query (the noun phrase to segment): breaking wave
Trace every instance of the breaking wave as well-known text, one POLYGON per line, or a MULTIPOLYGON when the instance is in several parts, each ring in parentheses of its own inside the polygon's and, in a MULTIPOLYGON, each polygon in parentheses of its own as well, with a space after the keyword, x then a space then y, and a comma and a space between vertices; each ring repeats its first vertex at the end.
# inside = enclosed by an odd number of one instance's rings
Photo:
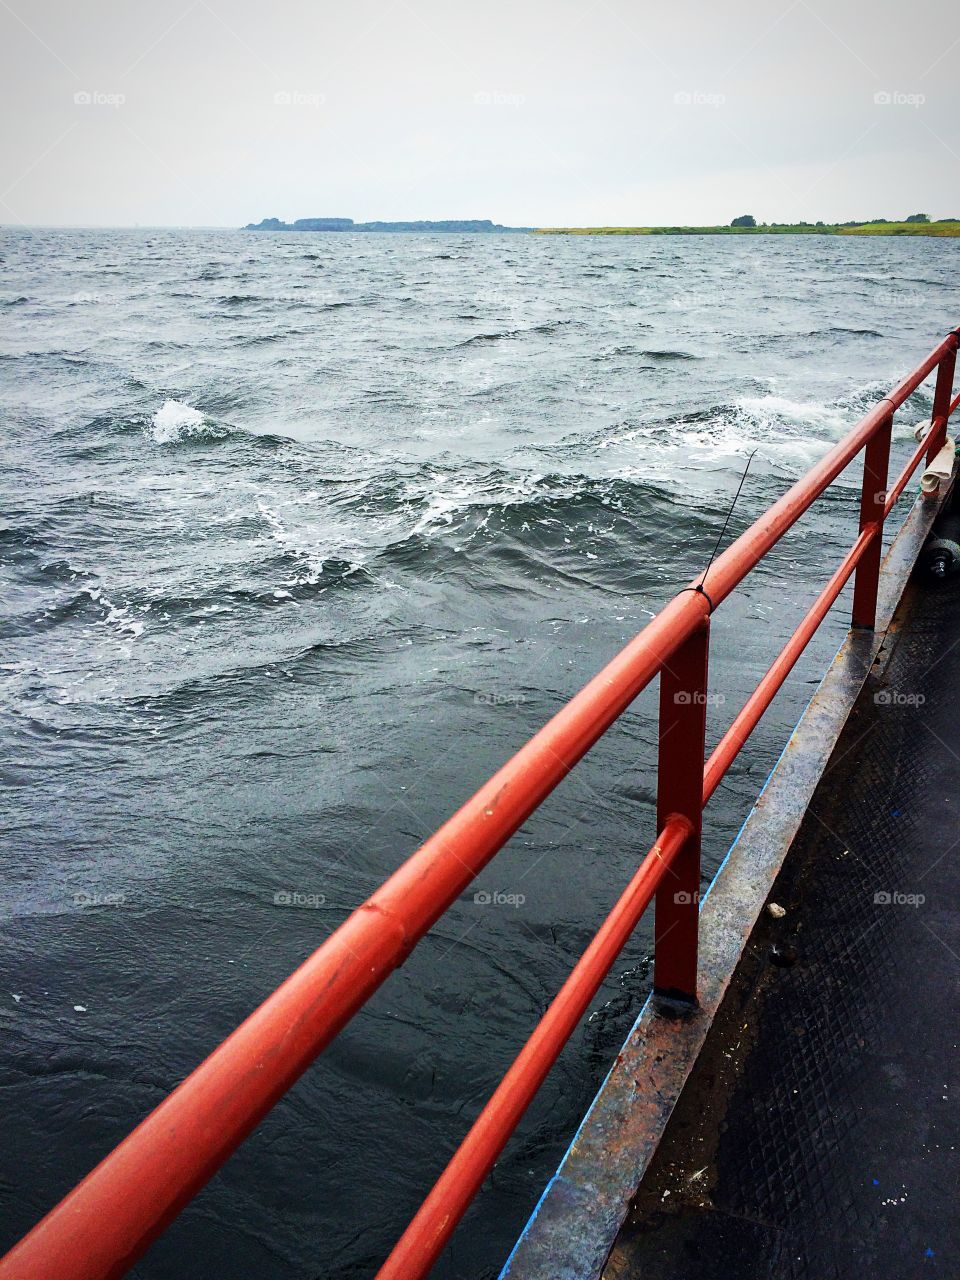
POLYGON ((169 444, 189 439, 201 441, 221 439, 231 434, 230 428, 210 422, 200 410, 176 400, 168 399, 154 414, 151 421, 150 433, 155 441, 160 444, 169 444))

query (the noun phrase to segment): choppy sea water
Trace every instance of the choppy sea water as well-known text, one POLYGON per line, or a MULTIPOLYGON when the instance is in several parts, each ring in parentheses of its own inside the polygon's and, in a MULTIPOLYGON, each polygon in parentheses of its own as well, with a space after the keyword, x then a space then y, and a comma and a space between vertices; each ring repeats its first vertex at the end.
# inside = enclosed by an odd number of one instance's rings
MULTIPOLYGON (((12 1243, 143 1116, 706 561, 751 451, 757 451, 730 529, 739 533, 957 322, 958 243, 949 240, 497 237, 6 230, 0 234, 3 618, 0 636, 3 874, 0 968, 1 1245, 12 1243)), ((131 1274, 152 1280, 202 1280, 241 1274, 271 1279, 372 1276, 654 837, 655 690, 650 689, 576 770, 131 1274)), ((495 1275, 640 1007, 649 983, 650 922, 643 922, 435 1273, 445 1278, 495 1275)), ((720 735, 853 538, 858 502, 854 467, 717 613, 713 628, 710 736, 720 735)), ((714 872, 846 627, 846 592, 707 812, 705 875, 714 872)), ((897 458, 931 403, 926 392, 897 416, 897 458)))

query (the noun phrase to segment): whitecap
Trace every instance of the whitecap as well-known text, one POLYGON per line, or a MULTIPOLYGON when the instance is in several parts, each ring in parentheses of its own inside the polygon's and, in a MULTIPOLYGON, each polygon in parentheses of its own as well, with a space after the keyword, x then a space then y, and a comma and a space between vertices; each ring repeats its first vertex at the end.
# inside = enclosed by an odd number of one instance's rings
POLYGON ((154 415, 152 421, 152 436, 159 443, 171 443, 187 436, 198 434, 204 430, 205 420, 202 412, 177 400, 167 399, 154 415))
POLYGON ((84 592, 104 610, 104 615, 100 620, 101 624, 114 628, 118 634, 136 638, 144 632, 144 623, 134 618, 128 606, 114 604, 99 587, 86 587, 84 592))
POLYGON ((840 407, 814 401, 804 402, 794 401, 780 395, 770 395, 759 397, 743 397, 734 402, 737 408, 761 427, 767 427, 783 425, 805 429, 825 430, 840 435, 850 428, 850 415, 840 407))

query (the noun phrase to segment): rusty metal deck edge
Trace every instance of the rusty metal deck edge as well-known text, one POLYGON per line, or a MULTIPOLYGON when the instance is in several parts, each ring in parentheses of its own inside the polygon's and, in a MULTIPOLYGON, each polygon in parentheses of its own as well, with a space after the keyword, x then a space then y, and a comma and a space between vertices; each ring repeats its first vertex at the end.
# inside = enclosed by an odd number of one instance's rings
POLYGON ((685 1013, 650 997, 500 1274, 500 1280, 595 1280, 600 1275, 629 1207, 712 1024, 743 951, 854 704, 885 641, 912 567, 945 498, 917 498, 884 559, 876 632, 850 631, 813 695, 701 903, 700 1005, 685 1013))

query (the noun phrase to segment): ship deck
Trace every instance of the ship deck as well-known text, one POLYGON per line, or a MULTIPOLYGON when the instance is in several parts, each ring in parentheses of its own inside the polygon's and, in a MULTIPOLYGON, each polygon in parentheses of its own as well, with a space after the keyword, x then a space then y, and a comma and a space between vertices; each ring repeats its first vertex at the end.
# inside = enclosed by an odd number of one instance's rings
POLYGON ((832 754, 769 899, 786 910, 779 919, 767 909, 755 927, 725 999, 606 1263, 604 1280, 767 1280, 846 1280, 861 1273, 877 1280, 960 1274, 960 1086, 957 1003, 960 974, 960 585, 909 585, 894 627, 832 754))

